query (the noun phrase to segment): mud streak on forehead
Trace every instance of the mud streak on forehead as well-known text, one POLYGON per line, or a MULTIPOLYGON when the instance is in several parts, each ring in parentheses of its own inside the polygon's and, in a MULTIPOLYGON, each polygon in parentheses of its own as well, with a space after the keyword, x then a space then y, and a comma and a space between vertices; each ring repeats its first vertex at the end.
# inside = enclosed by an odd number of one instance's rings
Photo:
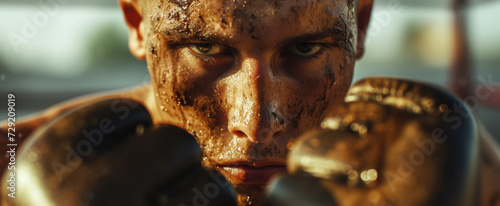
MULTIPOLYGON (((181 39, 193 39, 202 40, 209 39, 208 36, 216 36, 212 34, 218 30, 213 28, 215 24, 219 30, 236 30, 238 33, 252 35, 252 39, 258 39, 257 31, 263 29, 258 26, 263 24, 260 19, 279 14, 283 17, 282 22, 286 24, 296 24, 306 18, 310 21, 305 24, 323 24, 317 28, 324 30, 329 29, 333 31, 332 35, 337 35, 344 32, 343 42, 348 42, 350 34, 348 30, 351 25, 353 7, 352 0, 338 0, 330 1, 330 7, 324 7, 318 3, 320 1, 307 1, 299 2, 295 5, 284 4, 286 0, 266 1, 248 1, 234 0, 212 3, 218 5, 208 5, 204 2, 197 0, 171 0, 167 2, 159 0, 150 0, 148 5, 147 12, 153 32, 157 34, 163 34, 175 41, 181 41, 181 39), (254 4, 264 4, 266 9, 257 9, 254 4)), ((266 32, 264 29, 261 34, 266 32)))

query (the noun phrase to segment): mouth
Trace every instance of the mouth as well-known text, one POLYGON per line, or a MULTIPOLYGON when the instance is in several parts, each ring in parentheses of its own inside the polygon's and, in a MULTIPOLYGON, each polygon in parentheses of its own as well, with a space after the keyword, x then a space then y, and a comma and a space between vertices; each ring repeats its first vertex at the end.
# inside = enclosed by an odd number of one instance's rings
POLYGON ((284 174, 287 172, 286 167, 284 163, 268 162, 257 163, 243 162, 234 162, 226 164, 220 165, 219 164, 220 172, 227 178, 234 180, 240 183, 247 184, 267 184, 272 177, 279 174, 284 174))

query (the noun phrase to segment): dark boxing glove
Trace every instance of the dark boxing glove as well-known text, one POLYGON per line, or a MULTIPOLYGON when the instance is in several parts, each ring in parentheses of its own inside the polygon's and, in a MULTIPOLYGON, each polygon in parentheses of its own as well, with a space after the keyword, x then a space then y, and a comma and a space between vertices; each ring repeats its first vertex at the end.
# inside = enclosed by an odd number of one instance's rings
POLYGON ((471 205, 479 204, 478 158, 477 131, 474 119, 468 108, 459 99, 440 88, 412 81, 390 78, 368 78, 355 83, 346 97, 346 104, 332 112, 321 124, 322 129, 301 136, 295 143, 288 158, 287 167, 291 174, 273 182, 268 192, 268 205, 304 205, 297 202, 309 202, 309 205, 471 205), (329 195, 318 198, 303 193, 325 194, 329 190, 329 195), (292 201, 296 197, 301 197, 301 201, 292 201))
MULTIPOLYGON (((166 125, 153 125, 148 110, 138 103, 127 99, 111 99, 92 104, 67 113, 40 129, 20 148, 16 167, 17 177, 15 198, 8 197, 7 185, 2 186, 2 198, 5 205, 62 205, 66 206, 81 205, 235 205, 235 192, 223 176, 215 171, 208 171, 200 166, 202 153, 198 144, 190 134, 179 128, 166 125)), ((7 173, 2 184, 6 184, 7 173)))

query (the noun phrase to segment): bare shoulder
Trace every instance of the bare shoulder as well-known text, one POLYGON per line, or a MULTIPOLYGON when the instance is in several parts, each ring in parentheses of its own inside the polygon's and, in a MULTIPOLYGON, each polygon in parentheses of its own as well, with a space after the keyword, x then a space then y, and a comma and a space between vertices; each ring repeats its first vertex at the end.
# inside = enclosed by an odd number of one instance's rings
MULTIPOLYGON (((116 91, 105 92, 87 95, 75 98, 55 105, 45 110, 20 119, 16 121, 16 142, 20 143, 34 131, 49 121, 69 110, 94 102, 106 99, 115 98, 125 98, 132 99, 141 103, 149 109, 153 109, 154 100, 152 88, 150 84, 143 85, 116 91)), ((8 130, 7 123, 7 121, 0 122, 0 134, 7 134, 8 130)))

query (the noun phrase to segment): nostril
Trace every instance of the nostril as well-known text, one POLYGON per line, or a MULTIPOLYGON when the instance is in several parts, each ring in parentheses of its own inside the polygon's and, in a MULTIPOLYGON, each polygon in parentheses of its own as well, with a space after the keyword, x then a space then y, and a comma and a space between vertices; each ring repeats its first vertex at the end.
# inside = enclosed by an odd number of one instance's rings
POLYGON ((243 132, 239 130, 234 130, 236 131, 232 131, 233 134, 238 137, 246 137, 247 135, 243 132))
POLYGON ((279 132, 275 132, 273 135, 273 138, 276 138, 284 134, 286 132, 282 131, 277 131, 279 132))

